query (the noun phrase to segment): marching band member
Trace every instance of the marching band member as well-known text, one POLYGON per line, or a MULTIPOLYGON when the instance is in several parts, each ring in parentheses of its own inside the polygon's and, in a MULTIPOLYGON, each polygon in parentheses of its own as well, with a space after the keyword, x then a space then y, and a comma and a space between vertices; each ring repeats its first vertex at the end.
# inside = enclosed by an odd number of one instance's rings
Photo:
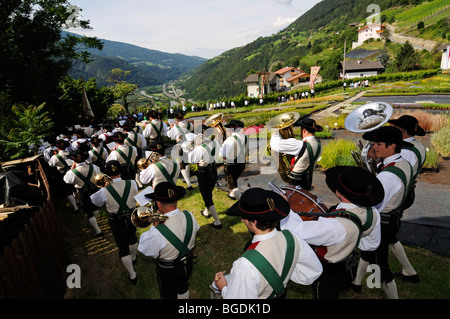
POLYGON ((168 128, 166 123, 165 123, 161 120, 159 120, 158 115, 155 110, 151 110, 147 113, 149 117, 149 123, 147 123, 143 132, 144 137, 148 139, 149 140, 149 144, 156 143, 163 143, 163 136, 167 136, 168 134, 168 128))
POLYGON ((290 211, 289 203, 281 196, 273 192, 264 190, 260 188, 250 188, 243 193, 239 201, 234 204, 226 213, 232 216, 240 216, 250 233, 254 234, 252 243, 241 257, 234 261, 230 274, 225 276, 223 272, 216 273, 212 287, 221 291, 222 299, 252 299, 285 298, 285 290, 289 280, 302 285, 310 285, 322 273, 322 267, 316 255, 305 241, 289 230, 277 231, 280 221, 288 215, 290 211))
POLYGON ((247 158, 249 151, 248 136, 241 132, 244 127, 244 122, 232 119, 225 127, 233 130, 232 134, 222 144, 219 154, 223 159, 224 163, 224 169, 228 188, 230 192, 227 196, 233 199, 240 199, 240 191, 238 187, 238 179, 244 170, 246 165, 247 158))
MULTIPOLYGON (((210 212, 213 217, 214 221, 211 226, 217 229, 222 229, 222 225, 217 213, 213 198, 213 191, 217 181, 217 168, 215 160, 215 157, 218 153, 220 146, 201 134, 198 134, 194 140, 194 147, 188 154, 189 163, 198 165, 196 175, 198 179, 198 184, 201 195, 205 204, 205 209, 202 213, 203 216, 208 217, 210 212)), ((209 127, 204 126, 203 131, 209 127)))
POLYGON ((321 144, 319 140, 315 138, 314 133, 320 132, 324 129, 321 126, 316 124, 315 120, 309 118, 305 118, 298 123, 301 127, 301 140, 293 138, 282 139, 278 132, 273 132, 270 143, 272 150, 279 153, 294 155, 295 157, 291 166, 291 170, 289 174, 290 184, 294 185, 298 185, 307 190, 310 190, 312 185, 313 172, 315 164, 321 153, 321 144))
POLYGON ((382 288, 386 295, 390 299, 398 299, 397 287, 388 262, 389 245, 397 241, 396 236, 398 232, 401 218, 401 207, 412 183, 413 179, 413 171, 409 162, 402 158, 400 153, 402 147, 412 147, 411 143, 403 141, 401 131, 393 126, 383 126, 379 128, 365 133, 361 136, 366 140, 374 142, 373 146, 369 151, 368 156, 374 159, 378 158, 383 161, 378 165, 379 172, 376 176, 383 185, 385 195, 383 201, 376 206, 381 216, 381 241, 379 247, 373 252, 361 252, 361 257, 356 278, 354 282, 354 287, 360 286, 362 278, 366 272, 367 267, 369 263, 380 265, 382 288))
POLYGON ((175 185, 180 172, 180 168, 177 162, 170 158, 166 157, 164 144, 154 143, 149 145, 149 151, 157 154, 158 158, 157 162, 153 162, 146 168, 140 172, 140 178, 141 182, 145 185, 150 184, 155 189, 156 185, 162 182, 169 182, 175 185))
POLYGON ((74 162, 70 158, 70 154, 68 150, 67 150, 70 146, 70 142, 66 140, 62 139, 58 139, 54 145, 58 148, 58 152, 51 157, 48 163, 50 167, 55 167, 59 174, 56 175, 56 185, 59 185, 64 192, 67 197, 73 208, 73 213, 78 213, 79 211, 75 198, 73 194, 75 190, 73 185, 64 182, 63 177, 70 168, 74 162))
POLYGON ((374 175, 359 167, 337 166, 326 171, 326 181, 327 185, 340 201, 334 210, 315 220, 304 221, 298 217, 286 224, 282 223, 281 229, 290 229, 309 244, 315 247, 315 251, 323 266, 323 272, 313 285, 313 298, 318 299, 336 299, 339 293, 350 286, 353 279, 353 260, 357 255, 357 247, 362 251, 374 251, 380 243, 380 218, 375 206, 381 202, 384 196, 384 192, 382 184, 374 175))
POLYGON ((175 145, 174 149, 177 153, 176 160, 180 166, 180 170, 183 177, 188 187, 186 188, 189 190, 194 190, 190 181, 190 169, 189 165, 185 163, 185 159, 183 155, 183 151, 181 147, 181 143, 186 140, 186 135, 193 132, 193 124, 184 120, 184 114, 181 112, 177 112, 175 115, 175 122, 171 124, 167 134, 172 140, 176 140, 177 144, 175 145))
POLYGON ((112 150, 107 158, 106 162, 113 160, 118 160, 122 167, 122 179, 134 179, 136 170, 135 166, 137 159, 137 155, 138 155, 136 147, 127 145, 125 144, 125 140, 128 135, 120 131, 116 131, 112 137, 116 144, 116 147, 112 150))
POLYGON ((138 194, 138 188, 136 182, 132 180, 124 180, 121 178, 122 170, 121 164, 116 160, 112 160, 107 162, 105 169, 105 174, 111 178, 111 182, 107 184, 98 191, 90 196, 92 203, 98 207, 106 206, 109 216, 108 222, 115 239, 115 242, 119 250, 119 256, 122 263, 128 272, 130 282, 137 285, 137 276, 133 265, 136 261, 137 243, 136 227, 131 223, 131 213, 136 204, 135 196, 138 194))
POLYGON ((67 184, 73 184, 76 190, 75 194, 79 200, 81 206, 87 218, 89 223, 95 231, 96 236, 101 236, 103 234, 99 227, 97 222, 98 208, 92 204, 90 197, 96 189, 94 182, 94 175, 100 172, 100 168, 94 164, 90 164, 86 162, 89 158, 89 153, 79 150, 75 150, 70 154, 70 158, 75 162, 71 165, 71 169, 67 171, 63 178, 67 184))
POLYGON ((144 255, 157 259, 157 273, 159 284, 161 299, 189 299, 189 290, 188 283, 193 267, 193 259, 192 250, 195 245, 197 233, 199 229, 199 225, 193 214, 186 210, 182 211, 177 207, 177 203, 186 193, 185 188, 168 182, 162 182, 156 186, 153 193, 145 195, 148 199, 155 200, 159 211, 168 217, 167 221, 161 222, 155 221, 149 230, 145 232, 140 236, 138 249, 144 255))
MULTIPOLYGON (((413 169, 414 182, 413 183, 410 192, 411 197, 407 197, 406 201, 410 198, 409 202, 403 205, 403 209, 410 207, 413 203, 415 196, 414 192, 416 180, 426 159, 426 150, 424 145, 414 137, 417 136, 424 136, 425 132, 419 125, 417 120, 415 117, 408 115, 404 115, 397 119, 387 121, 402 132, 403 141, 408 142, 413 144, 413 146, 402 148, 400 153, 402 157, 410 163, 413 169)), ((390 250, 402 264, 403 269, 400 271, 395 273, 396 276, 404 280, 415 283, 419 281, 419 276, 410 263, 402 244, 398 240, 389 246, 390 250)))
POLYGON ((91 136, 90 140, 92 147, 91 151, 90 149, 89 151, 91 160, 92 158, 92 163, 96 165, 100 168, 101 171, 103 171, 105 166, 106 160, 109 154, 109 153, 106 148, 101 145, 102 144, 100 138, 96 135, 95 134, 91 136))
MULTIPOLYGON (((147 146, 147 142, 144 136, 140 133, 136 133, 134 130, 135 126, 132 122, 127 120, 122 126, 123 129, 127 136, 125 140, 125 145, 134 146, 137 150, 137 155, 135 160, 136 162, 143 157, 143 153, 147 146)), ((143 186, 140 180, 139 172, 135 168, 135 179, 139 187, 142 188, 143 186)))

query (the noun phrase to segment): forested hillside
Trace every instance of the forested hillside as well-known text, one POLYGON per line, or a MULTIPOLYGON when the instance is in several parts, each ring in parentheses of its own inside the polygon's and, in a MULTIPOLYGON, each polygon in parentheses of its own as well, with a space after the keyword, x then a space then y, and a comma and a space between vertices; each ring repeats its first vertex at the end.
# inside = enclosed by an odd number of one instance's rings
POLYGON ((189 98, 199 100, 206 100, 237 96, 246 93, 246 87, 243 81, 249 73, 264 71, 273 71, 285 66, 299 67, 307 73, 312 65, 321 65, 321 75, 326 79, 337 79, 337 65, 342 58, 344 49, 344 41, 347 40, 347 52, 351 46, 351 42, 357 40, 357 27, 352 24, 364 22, 375 11, 367 12, 369 4, 379 4, 382 16, 383 11, 395 6, 414 5, 421 3, 425 0, 324 0, 316 5, 286 28, 278 33, 267 37, 262 37, 244 46, 230 50, 204 63, 196 69, 192 76, 183 84, 189 98))
POLYGON ((136 84, 142 87, 161 84, 176 79, 182 75, 203 63, 206 59, 194 56, 188 56, 181 54, 175 54, 152 50, 125 43, 100 39, 103 44, 103 50, 87 50, 91 55, 92 62, 88 64, 84 63, 76 63, 70 72, 70 75, 75 78, 81 77, 87 80, 92 77, 95 77, 99 85, 107 85, 107 78, 109 71, 116 68, 120 68, 131 72, 127 79, 128 82, 136 84))

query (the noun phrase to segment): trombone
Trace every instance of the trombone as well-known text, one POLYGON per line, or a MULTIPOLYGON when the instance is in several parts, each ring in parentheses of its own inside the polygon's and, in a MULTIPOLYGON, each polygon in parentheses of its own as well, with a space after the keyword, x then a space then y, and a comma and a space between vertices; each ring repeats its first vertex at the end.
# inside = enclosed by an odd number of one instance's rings
POLYGON ((136 207, 131 214, 131 221, 133 225, 137 228, 147 228, 152 223, 156 221, 166 221, 169 217, 157 211, 156 202, 151 201, 149 206, 144 206, 136 207))
POLYGON ((149 156, 147 158, 143 158, 139 159, 136 165, 140 171, 144 170, 150 165, 157 162, 161 156, 162 155, 157 152, 150 152, 149 156))

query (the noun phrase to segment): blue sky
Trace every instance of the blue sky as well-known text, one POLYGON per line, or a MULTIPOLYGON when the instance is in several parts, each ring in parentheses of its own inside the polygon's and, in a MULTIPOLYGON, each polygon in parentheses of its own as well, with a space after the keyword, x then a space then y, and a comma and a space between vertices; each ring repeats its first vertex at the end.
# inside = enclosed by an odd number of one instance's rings
POLYGON ((70 27, 67 31, 114 41, 124 42, 155 50, 172 53, 179 53, 211 58, 230 49, 248 44, 261 36, 269 36, 283 29, 322 0, 169 0, 163 1, 145 0, 69 0, 70 4, 75 5, 81 8, 81 19, 90 20, 91 30, 83 30, 70 27))

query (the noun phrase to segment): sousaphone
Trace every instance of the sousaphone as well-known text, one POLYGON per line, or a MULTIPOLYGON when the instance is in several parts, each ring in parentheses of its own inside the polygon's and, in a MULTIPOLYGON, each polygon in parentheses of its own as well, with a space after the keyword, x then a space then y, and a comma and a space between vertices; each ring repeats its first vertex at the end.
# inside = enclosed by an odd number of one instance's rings
MULTIPOLYGON (((300 117, 300 114, 296 112, 286 112, 276 116, 266 123, 266 128, 274 130, 278 130, 280 135, 284 139, 293 138, 295 137, 293 127, 294 125, 300 117)), ((291 164, 291 160, 295 156, 286 154, 279 153, 279 159, 278 172, 280 176, 284 182, 289 183, 289 177, 288 177, 291 164)), ((270 143, 267 143, 267 149, 268 155, 271 156, 271 150, 270 143)))
POLYGON ((205 120, 204 125, 208 126, 209 127, 217 128, 221 132, 223 140, 225 140, 226 136, 226 132, 225 128, 222 123, 222 122, 224 115, 223 113, 218 113, 214 114, 207 119, 205 120))
MULTIPOLYGON (((385 102, 371 102, 356 108, 356 109, 349 113, 345 120, 344 125, 347 130, 356 133, 363 133, 372 131, 384 125, 391 117, 393 113, 393 107, 385 102)), ((374 160, 367 155, 373 144, 369 142, 363 146, 362 142, 358 139, 357 144, 361 152, 351 152, 354 159, 358 166, 365 169, 374 174, 376 173, 376 164, 374 160)))

